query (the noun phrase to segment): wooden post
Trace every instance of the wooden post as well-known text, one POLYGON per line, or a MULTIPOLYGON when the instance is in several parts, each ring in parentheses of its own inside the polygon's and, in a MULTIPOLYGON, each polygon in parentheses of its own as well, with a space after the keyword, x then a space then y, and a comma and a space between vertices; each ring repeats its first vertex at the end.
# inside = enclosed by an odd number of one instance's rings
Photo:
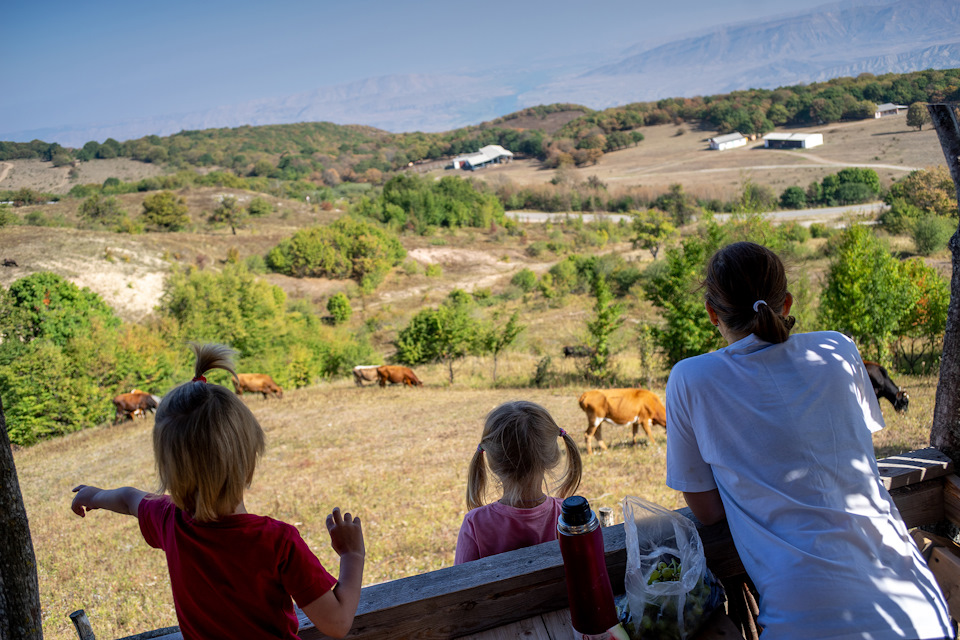
POLYGON ((602 527, 606 527, 611 526, 615 523, 613 509, 609 507, 600 507, 598 510, 598 516, 602 527))
POLYGON ((41 640, 43 636, 36 559, 8 435, 2 403, 0 399, 0 640, 41 640))
POLYGON ((69 616, 75 626, 79 640, 95 640, 95 636, 85 611, 83 609, 72 612, 69 616))
MULTIPOLYGON (((930 443, 947 455, 955 462, 960 462, 960 224, 950 240, 949 245, 952 256, 952 271, 951 294, 943 343, 943 348, 930 443)), ((927 107, 938 136, 956 191, 957 203, 960 208, 960 123, 958 119, 958 106, 954 104, 929 104, 927 107)))

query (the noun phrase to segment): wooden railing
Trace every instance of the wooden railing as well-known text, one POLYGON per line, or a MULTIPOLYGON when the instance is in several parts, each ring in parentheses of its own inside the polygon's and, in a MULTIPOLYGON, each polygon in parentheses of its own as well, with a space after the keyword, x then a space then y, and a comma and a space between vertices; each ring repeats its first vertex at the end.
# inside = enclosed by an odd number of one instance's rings
MULTIPOLYGON (((554 541, 419 575, 364 587, 353 627, 347 637, 353 639, 393 639, 406 638, 443 639, 460 637, 533 616, 566 608, 568 604, 559 545, 554 541)), ((960 525, 960 479, 955 474, 952 462, 936 449, 931 448, 882 459, 878 463, 885 486, 890 492, 908 528, 937 523, 946 518, 960 525)), ((730 584, 746 575, 725 523, 709 526, 700 525, 687 508, 680 511, 698 525, 709 567, 720 580, 730 584)), ((626 558, 624 526, 620 524, 603 528, 606 563, 616 593, 623 593, 626 558)), ((299 609, 301 640, 321 640, 327 637, 316 630, 299 609)), ((122 640, 144 640, 149 637, 173 640, 180 637, 179 633, 131 636, 122 640)))

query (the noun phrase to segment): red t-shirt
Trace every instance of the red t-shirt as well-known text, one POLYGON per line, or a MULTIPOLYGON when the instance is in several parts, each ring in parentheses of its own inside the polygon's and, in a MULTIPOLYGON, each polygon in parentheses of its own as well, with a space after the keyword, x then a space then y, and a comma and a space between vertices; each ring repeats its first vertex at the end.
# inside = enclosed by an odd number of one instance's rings
POLYGON ((292 601, 302 607, 314 601, 332 588, 336 582, 310 550, 294 526, 267 517, 250 514, 229 515, 215 522, 197 522, 174 505, 169 495, 154 499, 146 498, 139 503, 138 516, 141 531, 148 545, 165 551, 179 625, 185 639, 240 638, 296 639, 299 626, 292 601))

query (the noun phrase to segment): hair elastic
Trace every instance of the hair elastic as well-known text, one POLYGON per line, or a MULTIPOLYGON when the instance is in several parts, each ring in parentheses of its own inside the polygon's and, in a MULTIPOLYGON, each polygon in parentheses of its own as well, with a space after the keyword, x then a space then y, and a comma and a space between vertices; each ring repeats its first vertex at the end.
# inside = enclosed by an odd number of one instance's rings
POLYGON ((207 382, 206 378, 202 375, 197 375, 199 376, 195 376, 192 380, 192 382, 202 382, 206 383, 207 382))
POLYGON ((562 428, 559 429, 560 437, 564 437, 567 435, 566 431, 562 428))
POLYGON ((482 444, 482 443, 477 445, 477 452, 481 452, 481 454, 484 450, 482 444))
POLYGON ((761 299, 762 300, 758 300, 753 304, 753 308, 754 312, 758 312, 758 309, 759 305, 767 305, 766 301, 761 299))

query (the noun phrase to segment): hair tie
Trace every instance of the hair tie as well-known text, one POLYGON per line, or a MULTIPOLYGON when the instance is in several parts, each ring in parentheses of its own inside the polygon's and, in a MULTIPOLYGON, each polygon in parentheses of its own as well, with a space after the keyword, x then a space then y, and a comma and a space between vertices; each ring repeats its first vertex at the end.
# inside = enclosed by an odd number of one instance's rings
POLYGON ((482 443, 477 445, 477 452, 478 452, 482 453, 484 450, 482 444, 482 443))
POLYGON ((205 383, 207 382, 206 378, 202 375, 197 375, 199 376, 195 376, 192 380, 192 382, 201 382, 205 383))
POLYGON ((767 305, 766 301, 765 301, 761 299, 759 300, 758 300, 753 304, 753 308, 754 312, 758 312, 758 309, 759 305, 767 305))
POLYGON ((560 435, 560 437, 564 437, 567 435, 566 431, 562 428, 559 429, 560 435))

